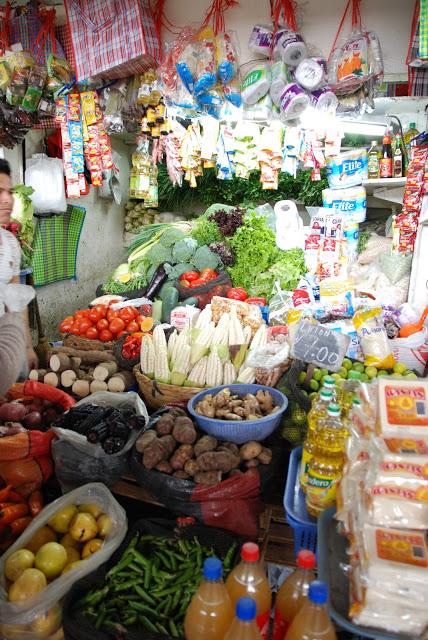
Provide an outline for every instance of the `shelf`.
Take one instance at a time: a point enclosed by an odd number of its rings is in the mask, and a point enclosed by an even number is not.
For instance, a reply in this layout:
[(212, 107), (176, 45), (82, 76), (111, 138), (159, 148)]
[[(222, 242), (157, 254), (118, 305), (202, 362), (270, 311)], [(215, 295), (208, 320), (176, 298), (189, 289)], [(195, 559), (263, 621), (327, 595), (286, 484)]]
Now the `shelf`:
[(372, 179), (363, 181), (363, 186), (365, 187), (368, 194), (372, 194), (375, 189), (381, 188), (391, 188), (404, 187), (406, 182), (406, 177), (399, 178), (386, 178)]

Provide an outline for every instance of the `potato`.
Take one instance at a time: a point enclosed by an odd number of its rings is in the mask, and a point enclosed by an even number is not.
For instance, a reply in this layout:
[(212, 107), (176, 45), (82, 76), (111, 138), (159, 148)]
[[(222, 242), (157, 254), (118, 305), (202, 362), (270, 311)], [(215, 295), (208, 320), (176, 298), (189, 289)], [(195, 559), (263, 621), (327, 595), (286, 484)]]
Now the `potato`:
[(174, 425), (174, 417), (169, 414), (165, 414), (155, 423), (155, 428), (157, 432), (160, 436), (168, 435), (172, 432)]
[(173, 477), (175, 477), (184, 480), (189, 480), (190, 478), (189, 474), (188, 474), (183, 470), (177, 470), (173, 473)]
[(180, 408), (181, 407), (174, 407), (169, 410), (169, 415), (172, 415), (174, 418), (183, 416), (187, 417), (187, 414), (185, 410)]
[(197, 484), (201, 484), (211, 486), (221, 482), (222, 478), (222, 474), (221, 471), (209, 471), (207, 472), (199, 472), (194, 476), (194, 480)]
[(247, 461), (257, 457), (261, 454), (263, 449), (262, 445), (258, 442), (253, 441), (249, 441), (249, 442), (241, 446), (240, 451), (239, 449), (240, 456), (242, 460)]
[(136, 443), (136, 449), (139, 453), (143, 453), (144, 451), (149, 445), (152, 441), (156, 439), (156, 433), (154, 430), (150, 429), (149, 430), (143, 433), (138, 439)]
[(188, 460), (184, 466), (184, 470), (188, 475), (193, 477), (199, 470), (199, 466), (197, 461), (195, 460)]
[(176, 444), (175, 440), (174, 440), (173, 436), (169, 435), (165, 435), (158, 439), (164, 448), (166, 453), (165, 458), (167, 459), (171, 456), (174, 451)]
[(192, 444), (196, 441), (197, 433), (193, 425), (190, 420), (190, 425), (186, 423), (182, 424), (177, 422), (180, 420), (189, 420), (183, 417), (184, 418), (178, 418), (175, 423), (173, 428), (172, 435), (176, 441), (182, 444)]
[(240, 460), (229, 451), (212, 451), (210, 452), (206, 452), (200, 455), (197, 459), (198, 465), (201, 471), (214, 471), (218, 470), (226, 473), (230, 471), (238, 465)]
[(195, 445), (194, 449), (196, 457), (208, 451), (212, 451), (216, 449), (218, 442), (215, 437), (209, 435), (205, 435), (200, 438)]
[(239, 455), (239, 448), (235, 443), (227, 442), (222, 442), (217, 448), (218, 451), (231, 451), (234, 455), (238, 457)]
[(261, 452), (257, 457), (258, 461), (262, 464), (267, 465), (272, 461), (272, 452), (269, 448), (263, 447)]
[(169, 462), (174, 470), (184, 469), (184, 467), (187, 461), (193, 459), (194, 450), (192, 444), (183, 444), (177, 449), (171, 458)]
[(168, 461), (164, 460), (164, 461), (159, 462), (155, 469), (160, 472), (170, 475), (174, 472), (171, 466)]
[(157, 437), (145, 448), (143, 455), (143, 464), (145, 468), (150, 469), (155, 468), (157, 464), (168, 457), (165, 446), (163, 444)]

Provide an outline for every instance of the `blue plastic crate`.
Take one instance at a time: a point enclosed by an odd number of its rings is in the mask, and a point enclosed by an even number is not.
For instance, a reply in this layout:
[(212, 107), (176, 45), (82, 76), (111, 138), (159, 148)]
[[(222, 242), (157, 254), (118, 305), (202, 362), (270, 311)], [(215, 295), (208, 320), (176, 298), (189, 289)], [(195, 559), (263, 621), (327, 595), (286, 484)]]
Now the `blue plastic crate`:
[(287, 478), (284, 496), (284, 506), (286, 514), (286, 521), (294, 529), (294, 546), (296, 555), (301, 548), (309, 549), (316, 552), (317, 540), (317, 520), (308, 514), (306, 507), (304, 492), (301, 490), (299, 477), (302, 454), (302, 448), (301, 446), (294, 449), (290, 455)]

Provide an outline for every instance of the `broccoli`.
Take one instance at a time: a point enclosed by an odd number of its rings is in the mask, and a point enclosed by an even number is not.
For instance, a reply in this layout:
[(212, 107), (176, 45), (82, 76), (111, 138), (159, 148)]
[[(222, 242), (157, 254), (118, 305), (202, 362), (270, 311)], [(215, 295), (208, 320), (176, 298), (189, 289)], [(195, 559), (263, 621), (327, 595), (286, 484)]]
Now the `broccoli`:
[(184, 239), (177, 242), (174, 246), (172, 252), (173, 262), (178, 263), (182, 263), (186, 262), (191, 261), (192, 257), (197, 249), (197, 243), (194, 239), (189, 237), (185, 237)]
[(160, 239), (161, 244), (166, 247), (172, 247), (176, 243), (185, 238), (185, 234), (181, 230), (174, 227), (166, 228), (166, 231), (162, 235)]
[(157, 242), (151, 246), (149, 250), (146, 255), (147, 260), (154, 266), (156, 267), (165, 262), (171, 262), (172, 258), (172, 253), (170, 248), (164, 247), (161, 243)]
[(219, 266), (220, 262), (218, 255), (211, 251), (208, 246), (204, 245), (204, 246), (198, 248), (193, 257), (192, 262), (195, 266), (198, 271), (202, 271), (204, 268), (208, 268), (215, 269)]

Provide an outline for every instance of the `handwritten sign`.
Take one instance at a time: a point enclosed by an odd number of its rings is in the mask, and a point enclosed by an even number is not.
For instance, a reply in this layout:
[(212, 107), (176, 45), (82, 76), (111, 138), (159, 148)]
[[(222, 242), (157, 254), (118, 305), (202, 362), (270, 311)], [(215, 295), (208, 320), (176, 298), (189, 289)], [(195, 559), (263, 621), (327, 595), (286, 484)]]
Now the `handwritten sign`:
[(313, 324), (303, 319), (299, 324), (290, 352), (293, 358), (325, 368), (333, 372), (338, 371), (346, 354), (350, 341), (350, 337), (337, 332), (332, 331), (319, 324)]

